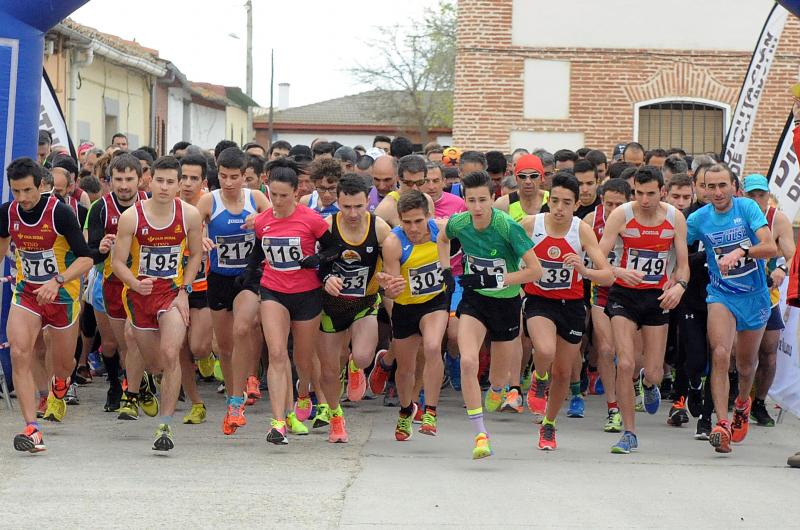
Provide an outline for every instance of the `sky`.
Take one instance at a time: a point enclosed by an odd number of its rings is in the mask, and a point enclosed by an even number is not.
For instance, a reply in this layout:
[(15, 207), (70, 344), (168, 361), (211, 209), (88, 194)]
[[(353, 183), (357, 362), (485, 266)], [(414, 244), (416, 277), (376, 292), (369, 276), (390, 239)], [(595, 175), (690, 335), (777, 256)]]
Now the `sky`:
[[(294, 107), (361, 92), (372, 87), (357, 84), (347, 70), (355, 65), (356, 59), (365, 65), (376, 58), (365, 41), (378, 35), (377, 26), (404, 25), (410, 20), (421, 17), (426, 7), (436, 7), (438, 0), (347, 0), (340, 2), (305, 0), (280, 1), (253, 0), (253, 57), (254, 99), (263, 107), (269, 107), (269, 77), (270, 49), (275, 48), (275, 81), (274, 102), (278, 105), (277, 83), (290, 82), (289, 106)], [(174, 63), (190, 80), (246, 88), (246, 21), (245, 0), (141, 0), (122, 4), (129, 7), (122, 13), (119, 0), (91, 0), (70, 17), (77, 22), (158, 50), (160, 57)]]

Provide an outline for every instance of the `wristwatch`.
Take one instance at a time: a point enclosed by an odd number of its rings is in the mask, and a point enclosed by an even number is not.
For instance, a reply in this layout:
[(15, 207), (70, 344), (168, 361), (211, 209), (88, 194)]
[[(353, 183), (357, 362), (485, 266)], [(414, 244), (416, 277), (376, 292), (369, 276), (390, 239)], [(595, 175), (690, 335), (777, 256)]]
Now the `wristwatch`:
[(190, 285), (181, 285), (178, 290), (180, 291), (184, 291), (188, 294), (191, 294), (192, 292), (192, 286)]
[(56, 282), (60, 285), (62, 285), (65, 283), (65, 279), (63, 275), (59, 274), (55, 276), (55, 278)]
[(751, 245), (749, 241), (743, 241), (739, 243), (739, 247), (744, 253), (744, 258), (748, 258)]
[(678, 286), (679, 284), (684, 290), (685, 292), (688, 288), (688, 283), (684, 280), (678, 280), (675, 282)]

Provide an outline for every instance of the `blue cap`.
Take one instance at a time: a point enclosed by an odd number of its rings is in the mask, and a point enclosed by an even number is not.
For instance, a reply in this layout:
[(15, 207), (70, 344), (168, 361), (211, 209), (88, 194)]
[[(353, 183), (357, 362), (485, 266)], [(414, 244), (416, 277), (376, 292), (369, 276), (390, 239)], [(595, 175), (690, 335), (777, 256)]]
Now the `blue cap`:
[(752, 174), (745, 177), (744, 182), (744, 189), (745, 193), (747, 193), (758, 190), (761, 190), (769, 192), (769, 185), (768, 181), (766, 177), (760, 174)]

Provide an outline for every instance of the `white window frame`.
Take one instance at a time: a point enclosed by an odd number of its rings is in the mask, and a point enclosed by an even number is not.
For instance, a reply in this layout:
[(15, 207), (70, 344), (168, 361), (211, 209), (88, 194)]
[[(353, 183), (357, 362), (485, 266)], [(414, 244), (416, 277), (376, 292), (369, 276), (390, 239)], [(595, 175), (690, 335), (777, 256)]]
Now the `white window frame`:
[(724, 149), (724, 141), (727, 136), (731, 117), (731, 106), (727, 103), (701, 98), (675, 96), (673, 97), (665, 97), (642, 101), (634, 103), (634, 109), (633, 134), (632, 136), (633, 140), (638, 142), (639, 124), (639, 114), (640, 108), (655, 104), (674, 102), (683, 102), (703, 104), (721, 109), (723, 112), (723, 136), (722, 140)]

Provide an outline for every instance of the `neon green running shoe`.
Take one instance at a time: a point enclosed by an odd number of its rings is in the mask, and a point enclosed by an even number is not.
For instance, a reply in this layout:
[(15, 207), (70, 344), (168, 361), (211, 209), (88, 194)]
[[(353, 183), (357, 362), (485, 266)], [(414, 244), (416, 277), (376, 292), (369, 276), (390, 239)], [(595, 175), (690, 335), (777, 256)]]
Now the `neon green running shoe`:
[(120, 408), (118, 410), (118, 420), (138, 420), (139, 410), (139, 403), (138, 398), (128, 396), (128, 395), (124, 393)]
[(317, 414), (313, 419), (312, 428), (318, 428), (328, 426), (330, 422), (331, 412), (330, 407), (326, 404), (322, 403), (317, 405)]
[(224, 378), (220, 362), (218, 359), (214, 361), (213, 374), (216, 380), (220, 382), (224, 382)]
[(610, 433), (617, 433), (622, 432), (622, 420), (621, 415), (617, 409), (613, 409), (608, 412), (607, 422), (605, 424), (603, 430)]
[(205, 422), (207, 414), (206, 409), (204, 403), (200, 403), (196, 404), (193, 404), (190, 411), (183, 419), (183, 424), (200, 424)]
[(213, 353), (210, 353), (208, 357), (202, 358), (195, 361), (197, 367), (200, 374), (203, 378), (207, 378), (214, 375), (215, 363), (215, 358)]
[(174, 448), (174, 443), (173, 434), (168, 424), (160, 424), (158, 429), (155, 433), (155, 437), (152, 449), (156, 451), (168, 451)]
[(484, 408), (489, 412), (496, 412), (502, 404), (504, 400), (503, 392), (496, 392), (490, 388), (486, 391), (484, 403)]
[(488, 435), (485, 433), (479, 433), (475, 438), (475, 446), (472, 453), (472, 459), (480, 459), (488, 457), (493, 454), (489, 441)]
[(287, 415), (286, 424), (290, 432), (295, 435), (307, 435), (309, 432), (308, 428), (299, 420), (294, 412), (292, 412)]
[(395, 437), (397, 441), (405, 441), (411, 438), (413, 434), (413, 419), (416, 414), (418, 405), (413, 404), (412, 413), (406, 417), (398, 416), (395, 432)]
[(532, 371), (531, 367), (529, 365), (525, 371), (524, 376), (521, 382), (521, 389), (523, 392), (527, 392), (531, 385)]
[(432, 436), (437, 436), (437, 416), (427, 412), (422, 415), (422, 424), (419, 430), (420, 433)]

